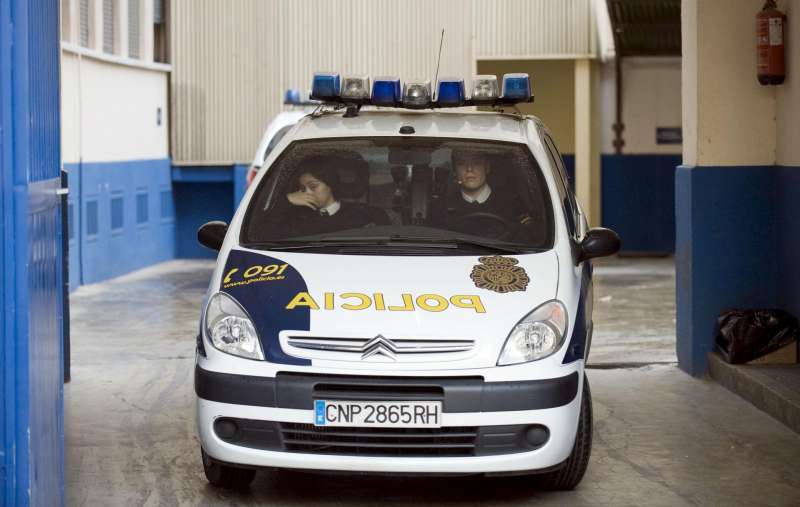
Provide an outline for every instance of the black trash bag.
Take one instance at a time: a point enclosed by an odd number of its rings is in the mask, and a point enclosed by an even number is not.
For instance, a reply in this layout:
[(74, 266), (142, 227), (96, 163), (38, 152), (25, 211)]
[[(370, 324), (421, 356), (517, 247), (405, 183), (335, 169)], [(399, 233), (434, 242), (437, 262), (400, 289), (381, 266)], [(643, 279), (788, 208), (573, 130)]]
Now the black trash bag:
[(777, 309), (763, 309), (761, 310), (732, 310), (724, 312), (718, 317), (719, 333), (716, 340), (717, 346), (727, 363), (737, 364), (745, 363), (775, 351), (797, 340), (799, 335), (798, 320), (788, 312)]

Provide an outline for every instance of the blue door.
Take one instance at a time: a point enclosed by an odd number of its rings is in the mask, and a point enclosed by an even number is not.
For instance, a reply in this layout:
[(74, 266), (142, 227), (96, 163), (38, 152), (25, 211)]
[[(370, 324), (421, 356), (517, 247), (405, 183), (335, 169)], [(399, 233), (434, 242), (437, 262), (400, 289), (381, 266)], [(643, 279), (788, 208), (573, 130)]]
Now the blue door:
[(59, 0), (1, 0), (0, 5), (0, 205), (2, 209), (0, 228), (0, 305), (2, 312), (0, 338), (0, 506), (63, 505), (63, 384), (61, 232), (60, 186), (59, 43)]

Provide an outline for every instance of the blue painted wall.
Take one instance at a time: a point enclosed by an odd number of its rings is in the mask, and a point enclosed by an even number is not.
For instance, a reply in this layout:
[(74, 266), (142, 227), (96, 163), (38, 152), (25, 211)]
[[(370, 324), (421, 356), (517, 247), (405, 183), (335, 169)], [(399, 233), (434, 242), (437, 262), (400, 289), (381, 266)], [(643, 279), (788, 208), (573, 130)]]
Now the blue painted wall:
[(230, 166), (199, 166), (195, 167), (179, 166), (173, 167), (173, 181), (177, 219), (176, 244), (176, 255), (180, 258), (216, 258), (217, 253), (201, 246), (197, 241), (197, 231), (201, 225), (212, 220), (230, 222), (246, 189), (246, 174), (249, 166), (237, 164)]
[(776, 173), (776, 202), (775, 217), (778, 228), (776, 232), (780, 243), (780, 257), (778, 261), (780, 267), (779, 282), (779, 304), (799, 318), (800, 318), (800, 263), (797, 258), (800, 251), (800, 167), (779, 166), (774, 169)]
[(79, 284), (93, 283), (130, 272), (143, 267), (174, 258), (176, 218), (169, 159), (64, 164), (70, 179), (69, 209), (70, 215), (70, 287), (74, 290)]
[(745, 167), (688, 167), (680, 166), (676, 175), (676, 202), (677, 350), (680, 367), (693, 375), (703, 374), (707, 367), (707, 354), (712, 349), (717, 331), (716, 318), (722, 311), (732, 308), (783, 308), (800, 317), (800, 267), (797, 262), (800, 233), (800, 168), (767, 166)]
[(175, 239), (176, 245), (176, 254), (178, 258), (216, 258), (217, 252), (202, 247), (197, 241), (197, 231), (201, 225), (212, 220), (219, 220), (229, 223), (233, 215), (232, 182), (201, 183), (193, 182), (175, 182), (173, 187), (178, 219)]
[(0, 260), (2, 267), (0, 302), (4, 318), (0, 327), (0, 498), (0, 506), (63, 505), (63, 361), (62, 336), (63, 308), (61, 270), (61, 204), (56, 192), (60, 185), (59, 23), (58, 2), (42, 0), (10, 0), (0, 2), (0, 205), (3, 211), (0, 229)]
[[(673, 254), (675, 249), (675, 167), (681, 163), (681, 155), (649, 154), (602, 154), (601, 159), (601, 185), (602, 225), (617, 231), (622, 239), (622, 253)], [(571, 154), (563, 154), (563, 160), (570, 182), (575, 189), (575, 157)]]
[(216, 253), (200, 246), (196, 239), (197, 228), (209, 220), (230, 221), (246, 189), (247, 165), (219, 166), (172, 167), (170, 159), (102, 162), (63, 164), (69, 175), (68, 215), (69, 221), (69, 281), (71, 291), (83, 284), (94, 283), (173, 258), (215, 258)]
[(616, 231), (622, 239), (622, 251), (629, 253), (670, 254), (675, 251), (675, 167), (681, 163), (681, 155), (631, 154), (601, 156), (602, 172), (602, 225)]

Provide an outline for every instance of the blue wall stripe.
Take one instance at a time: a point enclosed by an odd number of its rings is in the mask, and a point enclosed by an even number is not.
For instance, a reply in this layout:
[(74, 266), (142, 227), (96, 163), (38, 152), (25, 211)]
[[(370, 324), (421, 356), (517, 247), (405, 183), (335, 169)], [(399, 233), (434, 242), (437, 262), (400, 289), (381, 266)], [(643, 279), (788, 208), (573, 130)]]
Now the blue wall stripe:
[(800, 318), (800, 262), (798, 262), (798, 252), (800, 252), (800, 166), (779, 166), (775, 168), (776, 202), (775, 220), (777, 225), (777, 235), (779, 242), (779, 255), (778, 262), (780, 275), (778, 279), (780, 283), (778, 297), (781, 305), (796, 316)]
[(234, 211), (237, 209), (247, 189), (247, 183), (246, 179), (249, 166), (240, 164), (236, 164), (233, 169), (233, 207)]
[(232, 182), (234, 177), (232, 169), (233, 166), (227, 165), (222, 166), (173, 166), (172, 171), (172, 181), (184, 183), (203, 183), (226, 182)]
[(229, 224), (246, 190), (246, 177), (248, 166), (241, 164), (236, 165), (191, 167), (181, 166), (173, 167), (172, 173), (177, 209), (176, 255), (180, 258), (215, 258), (217, 253), (201, 246), (197, 241), (197, 231), (201, 225), (212, 220), (221, 220)]
[[(793, 238), (782, 248), (781, 241), (785, 230), (800, 227), (800, 215), (790, 215), (797, 202), (777, 202), (783, 193), (779, 169), (771, 166), (721, 167), (702, 167), (680, 166), (676, 175), (676, 210), (677, 232), (676, 240), (677, 352), (680, 367), (695, 376), (706, 372), (708, 351), (712, 350), (717, 329), (715, 320), (722, 311), (733, 308), (760, 308), (787, 307), (787, 302), (781, 299), (781, 294), (795, 294), (788, 286), (792, 278), (797, 279), (798, 268), (785, 249), (797, 241)], [(797, 178), (797, 171), (787, 171), (787, 178)]]
[(175, 216), (171, 185), (171, 164), (169, 159), (65, 164), (70, 176), (69, 202), (73, 205), (72, 224), (76, 237), (70, 241), (70, 288), (74, 290), (80, 284), (97, 282), (175, 257)]
[(230, 224), (233, 213), (233, 186), (232, 182), (222, 183), (185, 183), (173, 182), (173, 188), (176, 206), (177, 224), (175, 241), (177, 258), (216, 258), (217, 252), (202, 247), (197, 241), (197, 231), (201, 225), (212, 220), (220, 220)]
[(616, 231), (622, 238), (622, 252), (658, 253), (667, 254), (675, 251), (675, 168), (681, 161), (681, 155), (625, 154), (621, 155), (602, 155), (602, 225)]

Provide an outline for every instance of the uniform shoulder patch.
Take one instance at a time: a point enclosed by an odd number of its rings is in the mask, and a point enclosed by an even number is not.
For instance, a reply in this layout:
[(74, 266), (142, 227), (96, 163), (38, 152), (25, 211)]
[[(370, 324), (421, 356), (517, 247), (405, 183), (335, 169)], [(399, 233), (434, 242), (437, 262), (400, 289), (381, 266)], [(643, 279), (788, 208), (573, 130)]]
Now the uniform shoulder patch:
[(505, 293), (515, 291), (525, 291), (530, 280), (527, 274), (523, 268), (517, 265), (520, 262), (514, 258), (496, 255), (494, 256), (483, 256), (477, 260), (481, 263), (473, 267), (470, 277), (474, 282), (476, 287), (493, 291), (500, 293)]

